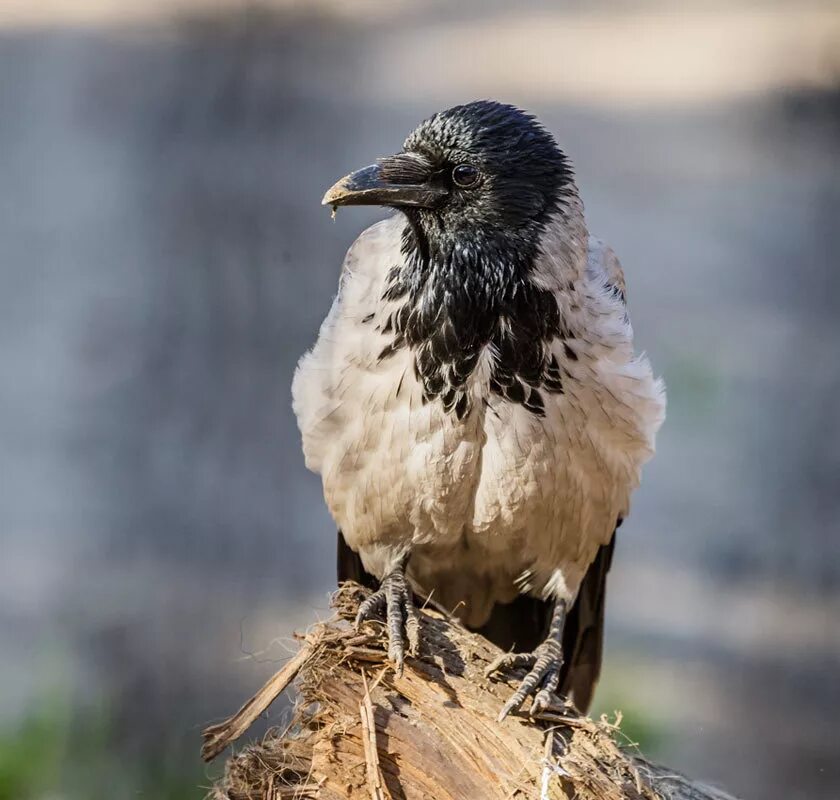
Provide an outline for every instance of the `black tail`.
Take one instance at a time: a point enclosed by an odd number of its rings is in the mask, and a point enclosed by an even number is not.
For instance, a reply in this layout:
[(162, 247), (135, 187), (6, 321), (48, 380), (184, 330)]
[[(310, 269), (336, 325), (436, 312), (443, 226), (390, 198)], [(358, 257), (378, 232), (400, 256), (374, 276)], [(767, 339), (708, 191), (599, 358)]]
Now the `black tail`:
[[(615, 539), (614, 535), (609, 544), (602, 546), (589, 568), (581, 586), (576, 601), (567, 615), (563, 639), (564, 663), (559, 689), (560, 694), (571, 697), (578, 709), (585, 713), (589, 707), (600, 673), (602, 657), (606, 579), (611, 563)], [(520, 595), (511, 603), (494, 605), (489, 621), (476, 631), (505, 651), (527, 652), (534, 650), (546, 637), (553, 610), (553, 602)], [(373, 589), (377, 588), (378, 581), (364, 569), (359, 555), (350, 549), (339, 530), (338, 535), (337, 569), (339, 582), (351, 580)]]
[(340, 529), (337, 534), (337, 574), (338, 582), (351, 581), (358, 583), (371, 590), (375, 590), (379, 587), (377, 579), (365, 570), (359, 555), (348, 546)]

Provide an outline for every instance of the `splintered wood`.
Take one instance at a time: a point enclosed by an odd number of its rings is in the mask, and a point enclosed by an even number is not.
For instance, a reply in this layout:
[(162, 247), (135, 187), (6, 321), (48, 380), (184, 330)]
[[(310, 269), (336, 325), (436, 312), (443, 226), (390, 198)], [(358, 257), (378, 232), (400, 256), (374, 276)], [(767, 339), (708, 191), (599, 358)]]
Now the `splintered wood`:
[(365, 755), (367, 779), (371, 800), (385, 800), (381, 771), (379, 765), (377, 739), (373, 705), (365, 673), (362, 672), (365, 694), (362, 702), (359, 706)]
[(297, 674), (298, 697), (293, 724), (283, 732), (274, 731), (229, 759), (224, 776), (210, 793), (210, 800), (280, 800), (284, 798), (332, 800), (729, 800), (733, 798), (651, 764), (616, 745), (616, 727), (583, 717), (570, 707), (552, 708), (535, 720), (522, 713), (497, 724), (496, 717), (514, 684), (490, 682), (483, 672), (500, 650), (439, 613), (427, 610), (422, 616), (422, 647), (418, 658), (407, 658), (402, 676), (396, 676), (387, 661), (383, 627), (372, 622), (356, 633), (350, 622), (365, 591), (350, 584), (335, 594), (336, 619), (316, 625), (307, 635), (300, 652), (231, 719), (207, 730), (204, 755), (209, 759), (238, 737)]
[(230, 744), (238, 739), (287, 687), (295, 678), (299, 670), (312, 657), (312, 644), (305, 641), (298, 653), (280, 670), (276, 673), (230, 718), (220, 723), (207, 727), (203, 732), (204, 743), (201, 752), (202, 758), (206, 761), (212, 760)]

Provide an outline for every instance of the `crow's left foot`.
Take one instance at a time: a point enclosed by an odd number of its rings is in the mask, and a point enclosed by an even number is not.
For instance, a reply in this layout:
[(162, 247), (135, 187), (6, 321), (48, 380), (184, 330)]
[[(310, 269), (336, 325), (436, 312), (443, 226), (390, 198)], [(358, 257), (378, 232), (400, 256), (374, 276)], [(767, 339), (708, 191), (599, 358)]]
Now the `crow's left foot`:
[(383, 579), (379, 589), (361, 603), (354, 623), (357, 630), (363, 621), (375, 618), (385, 609), (389, 641), (388, 656), (394, 662), (397, 675), (402, 674), (407, 642), (409, 655), (415, 655), (419, 652), (420, 630), (420, 615), (413, 602), (412, 591), (405, 577), (405, 561)]
[(539, 713), (551, 705), (560, 680), (560, 673), (563, 663), (562, 635), (565, 618), (565, 603), (557, 600), (548, 636), (532, 653), (507, 653), (500, 656), (491, 663), (484, 673), (488, 678), (495, 672), (526, 666), (530, 669), (520, 686), (503, 707), (498, 717), (498, 721), (502, 721), (510, 712), (518, 709), (527, 697), (537, 690), (529, 712), (533, 715)]

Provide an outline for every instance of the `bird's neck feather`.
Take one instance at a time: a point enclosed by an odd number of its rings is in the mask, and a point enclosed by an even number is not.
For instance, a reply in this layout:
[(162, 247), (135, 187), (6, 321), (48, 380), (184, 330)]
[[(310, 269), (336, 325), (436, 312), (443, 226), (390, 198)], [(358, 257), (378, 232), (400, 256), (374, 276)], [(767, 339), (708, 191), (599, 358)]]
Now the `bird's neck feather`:
[(428, 330), (415, 331), (421, 338), (434, 332), (435, 322), (451, 321), (462, 342), (472, 341), (473, 334), (484, 340), (502, 317), (512, 317), (514, 322), (527, 323), (519, 316), (532, 317), (539, 308), (538, 294), (544, 291), (561, 292), (584, 273), (586, 261), (587, 237), (580, 204), (575, 198), (563, 210), (532, 226), (503, 232), (493, 228), (449, 231), (426, 218), (422, 220), (409, 212), (402, 236), (403, 263), (392, 271), (387, 284), (393, 300), (398, 295), (416, 310)]
[[(469, 411), (471, 401), (467, 385), (482, 352), (489, 346), (493, 355), (492, 390), (539, 413), (543, 403), (539, 391), (562, 392), (561, 379), (551, 355), (551, 341), (572, 335), (562, 317), (556, 295), (572, 284), (585, 268), (585, 241), (577, 226), (569, 227), (567, 218), (530, 230), (508, 232), (504, 237), (491, 231), (458, 236), (432, 232), (410, 220), (402, 234), (403, 263), (394, 267), (387, 278), (383, 300), (395, 308), (385, 327), (395, 337), (381, 357), (389, 357), (397, 348), (408, 347), (414, 351), (415, 370), (427, 400), (441, 399), (445, 409), (461, 417)], [(553, 248), (551, 253), (544, 252), (545, 242)]]

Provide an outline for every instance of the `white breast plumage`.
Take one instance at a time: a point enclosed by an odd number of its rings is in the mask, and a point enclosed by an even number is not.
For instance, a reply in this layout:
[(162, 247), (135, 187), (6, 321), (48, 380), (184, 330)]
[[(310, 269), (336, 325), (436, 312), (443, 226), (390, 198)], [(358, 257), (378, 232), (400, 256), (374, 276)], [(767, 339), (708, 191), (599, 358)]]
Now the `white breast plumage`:
[(401, 260), (401, 214), (367, 229), (350, 249), (343, 268), (339, 291), (313, 350), (302, 358), (293, 385), (294, 408), (301, 429), (307, 466), (322, 476), (328, 506), (349, 545), (360, 553), (366, 569), (381, 578), (411, 549), (410, 578), (446, 605), (457, 608), (471, 625), (480, 625), (495, 602), (508, 601), (522, 590), (572, 601), (589, 563), (626, 511), (643, 463), (653, 454), (654, 436), (664, 416), (664, 389), (653, 377), (647, 359), (633, 354), (631, 329), (623, 301), (623, 276), (612, 252), (587, 237), (579, 207), (576, 218), (547, 226), (532, 281), (555, 295), (567, 335), (550, 343), (557, 371), (555, 391), (540, 391), (541, 414), (490, 389), (494, 354), (488, 346), (466, 384), (471, 410), (460, 419), (436, 400), (426, 401), (410, 347), (385, 350), (394, 343), (387, 326), (395, 304), (382, 299), (389, 273)]

